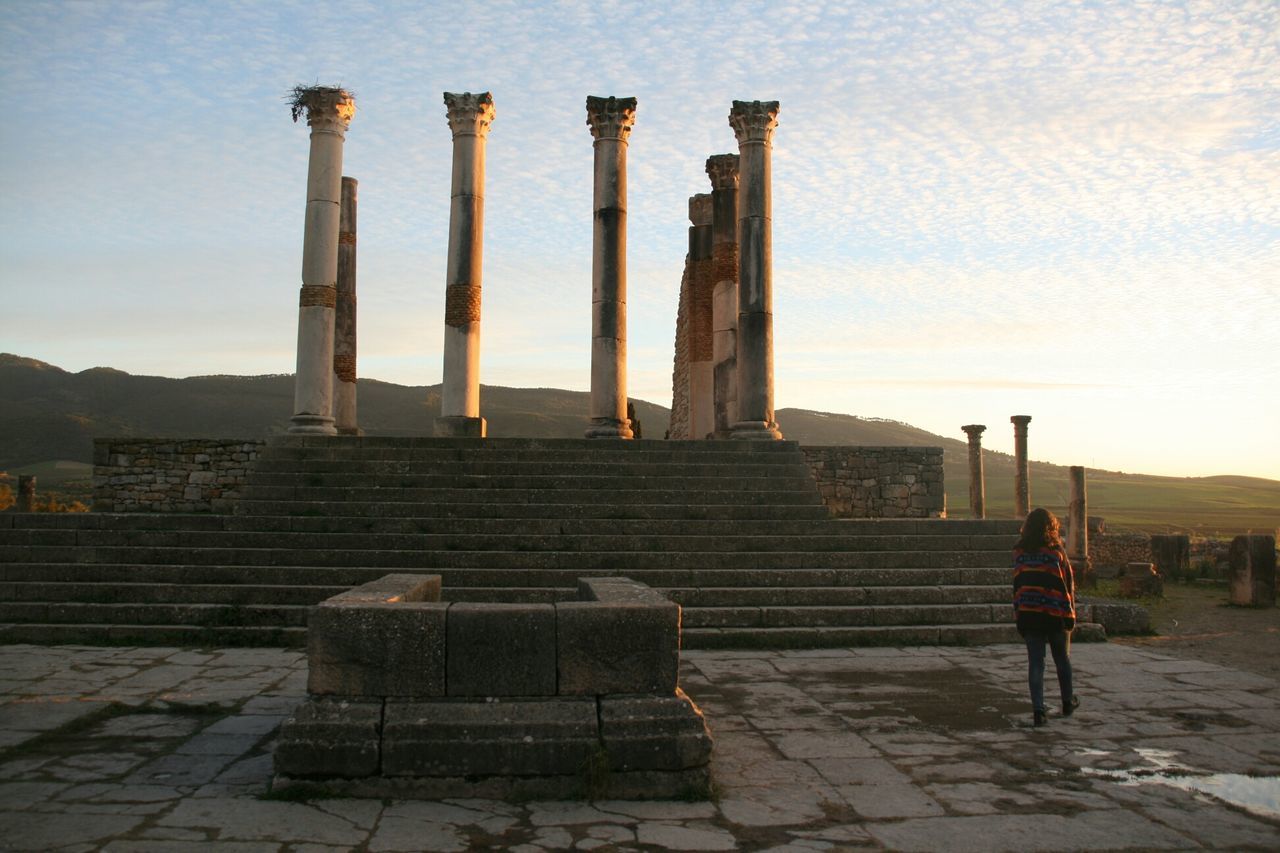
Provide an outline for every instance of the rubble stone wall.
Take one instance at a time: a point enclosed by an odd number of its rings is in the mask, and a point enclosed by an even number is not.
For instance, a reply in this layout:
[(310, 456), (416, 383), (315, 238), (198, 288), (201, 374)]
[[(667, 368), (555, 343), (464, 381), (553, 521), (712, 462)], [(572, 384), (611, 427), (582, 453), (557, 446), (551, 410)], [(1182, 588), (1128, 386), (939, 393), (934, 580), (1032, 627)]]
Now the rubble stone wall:
[(250, 468), (265, 444), (265, 440), (221, 439), (107, 438), (94, 441), (93, 510), (108, 512), (229, 512), (235, 500), (239, 498)]
[(940, 447), (836, 446), (803, 446), (803, 451), (825, 502), (836, 518), (940, 518), (946, 515), (943, 467), (943, 451)]
[(1088, 546), (1090, 560), (1096, 570), (1121, 569), (1129, 562), (1153, 562), (1150, 534), (1138, 532), (1118, 532), (1089, 536)]
[(691, 308), (693, 283), (690, 274), (690, 260), (686, 257), (685, 269), (681, 282), (678, 308), (673, 369), (673, 395), (668, 436), (671, 440), (681, 440), (690, 438), (689, 410), (689, 370), (690, 342), (689, 327)]

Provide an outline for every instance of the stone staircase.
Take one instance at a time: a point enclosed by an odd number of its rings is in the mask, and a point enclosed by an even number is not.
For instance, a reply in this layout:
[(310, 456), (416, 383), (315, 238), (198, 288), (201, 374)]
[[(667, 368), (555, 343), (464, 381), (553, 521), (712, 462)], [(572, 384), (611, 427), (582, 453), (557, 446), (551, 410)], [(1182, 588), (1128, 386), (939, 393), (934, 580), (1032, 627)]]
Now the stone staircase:
[(661, 590), (684, 607), (684, 646), (691, 648), (952, 644), (1013, 641), (1007, 557), (1018, 527), (1014, 521), (924, 520), (834, 520), (830, 518), (795, 442), (623, 442), (535, 439), (332, 438), (286, 437), (265, 448), (233, 515), (107, 514), (0, 514), (0, 642), (220, 645), (302, 645), (308, 605), (392, 571), (441, 574), (447, 601), (571, 600), (579, 576), (625, 575)]

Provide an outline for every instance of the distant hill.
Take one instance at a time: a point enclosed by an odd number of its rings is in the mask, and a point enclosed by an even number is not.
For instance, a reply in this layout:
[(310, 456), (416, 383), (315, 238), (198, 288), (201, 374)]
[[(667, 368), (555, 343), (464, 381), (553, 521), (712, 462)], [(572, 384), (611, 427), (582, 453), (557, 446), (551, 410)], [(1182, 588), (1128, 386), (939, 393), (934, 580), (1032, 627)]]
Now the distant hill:
[[(265, 437), (286, 432), (292, 411), (293, 375), (236, 376), (220, 375), (176, 379), (133, 375), (103, 366), (73, 373), (31, 358), (0, 353), (0, 470), (35, 472), (41, 483), (83, 471), (65, 462), (91, 463), (93, 438), (119, 436), (188, 437)], [(1280, 481), (1232, 475), (1203, 478), (1176, 478), (1089, 471), (1090, 514), (1107, 516), (1109, 522), (1153, 530), (1176, 529), (1231, 532), (1272, 530), (1280, 523)], [(967, 443), (890, 420), (789, 408), (775, 412), (786, 436), (807, 445), (942, 446), (950, 514), (964, 517), (968, 507)], [(580, 437), (588, 424), (589, 393), (547, 388), (532, 389), (482, 386), (482, 406), (491, 436)], [(360, 424), (371, 435), (427, 435), (440, 408), (440, 386), (405, 386), (363, 378), (358, 385)], [(984, 450), (988, 515), (1009, 517), (1013, 510), (1013, 457)], [(1067, 504), (1067, 468), (1035, 460), (1031, 464), (1032, 500), (1058, 510)], [(633, 398), (645, 438), (662, 438), (669, 424), (669, 408)]]

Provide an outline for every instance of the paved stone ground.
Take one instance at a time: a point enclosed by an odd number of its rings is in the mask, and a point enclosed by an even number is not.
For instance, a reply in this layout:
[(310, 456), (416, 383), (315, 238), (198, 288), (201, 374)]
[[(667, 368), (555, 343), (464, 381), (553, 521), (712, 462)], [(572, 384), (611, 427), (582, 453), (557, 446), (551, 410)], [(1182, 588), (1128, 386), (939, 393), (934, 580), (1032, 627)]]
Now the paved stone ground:
[(10, 850), (243, 851), (538, 849), (1036, 850), (1101, 849), (1279, 849), (1280, 841), (1280, 684), (1264, 677), (1118, 644), (1094, 644), (1072, 650), (1083, 705), (1074, 718), (1030, 728), (1022, 647), (869, 649), (801, 652), (686, 652), (682, 685), (708, 714), (716, 740), (715, 773), (720, 790), (716, 802), (423, 802), (322, 799), (299, 803), (268, 795), (274, 729), (304, 694), (305, 662), (300, 652), (264, 649), (186, 650), (170, 648), (0, 647), (0, 846)]

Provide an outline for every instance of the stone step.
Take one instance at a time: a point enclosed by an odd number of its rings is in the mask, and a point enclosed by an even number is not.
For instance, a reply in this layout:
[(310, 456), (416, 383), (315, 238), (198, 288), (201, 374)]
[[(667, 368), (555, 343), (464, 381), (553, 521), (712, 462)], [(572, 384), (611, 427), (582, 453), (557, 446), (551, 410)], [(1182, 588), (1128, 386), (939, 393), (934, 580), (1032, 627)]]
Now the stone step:
[(767, 463), (754, 462), (755, 456), (716, 462), (696, 458), (689, 461), (635, 461), (624, 456), (598, 461), (594, 457), (543, 461), (507, 460), (493, 461), (473, 455), (463, 458), (428, 460), (382, 459), (362, 460), (338, 459), (265, 459), (255, 463), (251, 474), (255, 482), (265, 476), (337, 476), (354, 478), (374, 476), (441, 476), (510, 477), (514, 476), (567, 477), (698, 477), (730, 478), (745, 477), (811, 477), (810, 468), (802, 459), (792, 459), (779, 455), (765, 456)]
[(95, 582), (91, 580), (76, 582), (41, 581), (0, 581), (0, 602), (40, 602), (127, 603), (297, 605), (311, 605), (348, 590), (349, 586), (338, 586), (237, 583), (229, 584), (110, 582)]
[(414, 502), (446, 505), (468, 503), (531, 503), (580, 504), (604, 502), (619, 504), (669, 504), (696, 505), (719, 504), (752, 505), (806, 504), (822, 506), (821, 497), (812, 482), (772, 483), (766, 478), (760, 478), (748, 486), (746, 480), (739, 481), (740, 488), (722, 482), (723, 488), (650, 488), (637, 484), (619, 488), (612, 486), (569, 488), (509, 488), (493, 485), (479, 485), (464, 488), (428, 487), (333, 487), (294, 485), (246, 486), (243, 497), (255, 501), (301, 501), (312, 503), (343, 501), (358, 503)]
[(763, 628), (690, 628), (682, 631), (682, 644), (685, 649), (822, 648), (891, 646), (957, 645), (974, 645), (1016, 643), (1021, 641), (1014, 624), (979, 623), (975, 624), (867, 626), (798, 626)]
[(266, 627), (305, 627), (307, 606), (278, 604), (270, 605), (131, 602), (62, 602), (18, 601), (0, 603), (0, 623), (178, 625), (197, 625), (219, 627), (247, 626)]
[(595, 519), (764, 520), (821, 520), (829, 518), (829, 512), (822, 503), (694, 504), (681, 500), (658, 503), (610, 503), (606, 502), (564, 503), (513, 503), (508, 500), (443, 504), (390, 499), (361, 501), (343, 500), (325, 501), (240, 499), (236, 508), (237, 515), (253, 517), (276, 516), (379, 518)]
[(551, 475), (497, 474), (335, 474), (253, 473), (248, 480), (246, 494), (269, 493), (272, 489), (287, 487), (297, 490), (339, 490), (343, 492), (378, 491), (422, 491), (445, 492), (479, 490), (490, 492), (548, 492), (553, 491), (607, 493), (618, 491), (646, 493), (651, 492), (681, 493), (686, 492), (818, 492), (809, 474), (762, 476), (639, 476), (556, 474)]
[[(514, 568), (410, 569), (408, 573), (441, 574), (446, 596), (452, 588), (557, 587), (576, 588), (579, 577), (623, 575), (657, 588), (685, 590), (806, 587), (845, 588), (986, 586), (1010, 588), (1009, 568), (973, 568), (809, 569), (756, 570), (733, 567), (725, 569), (648, 569), (606, 570), (554, 569), (532, 570), (519, 566)], [(75, 562), (42, 564), (0, 564), (0, 582), (39, 584), (56, 583), (246, 585), (347, 588), (378, 579), (389, 572), (384, 566), (329, 567), (237, 565), (148, 564), (102, 564)]]
[(762, 628), (786, 627), (936, 625), (966, 623), (970, 624), (1012, 622), (1013, 614), (1008, 604), (890, 604), (855, 606), (710, 607), (692, 607), (683, 610), (682, 623), (686, 629), (717, 627)]
[(644, 551), (685, 552), (729, 551), (733, 552), (828, 551), (999, 551), (1009, 544), (1008, 537), (988, 535), (901, 536), (897, 535), (840, 535), (834, 530), (824, 535), (756, 535), (744, 524), (734, 535), (673, 535), (632, 533), (614, 534), (554, 533), (537, 535), (526, 533), (428, 533), (249, 531), (222, 531), (74, 530), (64, 529), (0, 530), (0, 546), (45, 546), (215, 549), (222, 548), (317, 550), (412, 551), (523, 551), (616, 552)]
[(780, 586), (668, 588), (662, 590), (670, 599), (685, 607), (771, 607), (794, 606), (868, 606), (891, 604), (1001, 604), (1007, 607), (1011, 599), (1010, 583), (999, 584), (941, 585)]
[(587, 439), (541, 438), (460, 438), (373, 436), (278, 436), (271, 439), (260, 454), (260, 458), (274, 458), (291, 454), (303, 455), (309, 458), (322, 458), (327, 455), (358, 455), (387, 451), (395, 453), (418, 452), (453, 452), (463, 456), (479, 455), (484, 457), (503, 452), (561, 453), (582, 456), (612, 455), (621, 456), (685, 454), (704, 458), (708, 456), (785, 455), (799, 453), (799, 443), (792, 441), (752, 441), (738, 442), (705, 440), (676, 442), (661, 440), (606, 441)]
[(928, 550), (866, 551), (824, 550), (763, 552), (759, 551), (643, 551), (600, 550), (590, 551), (540, 550), (382, 550), (352, 549), (185, 547), (38, 545), (12, 545), (0, 550), (0, 564), (83, 563), (186, 564), (325, 567), (372, 566), (411, 570), (436, 570), (446, 568), (570, 569), (585, 574), (650, 569), (762, 569), (955, 568), (993, 566), (1004, 562), (1008, 555), (1003, 549), (966, 551)]
[(306, 628), (299, 626), (216, 626), (194, 625), (82, 624), (56, 624), (44, 623), (8, 624), (0, 623), (0, 643), (8, 644), (25, 643), (44, 645), (123, 645), (168, 646), (196, 648), (245, 647), (279, 648), (284, 647), (300, 648), (306, 646)]

